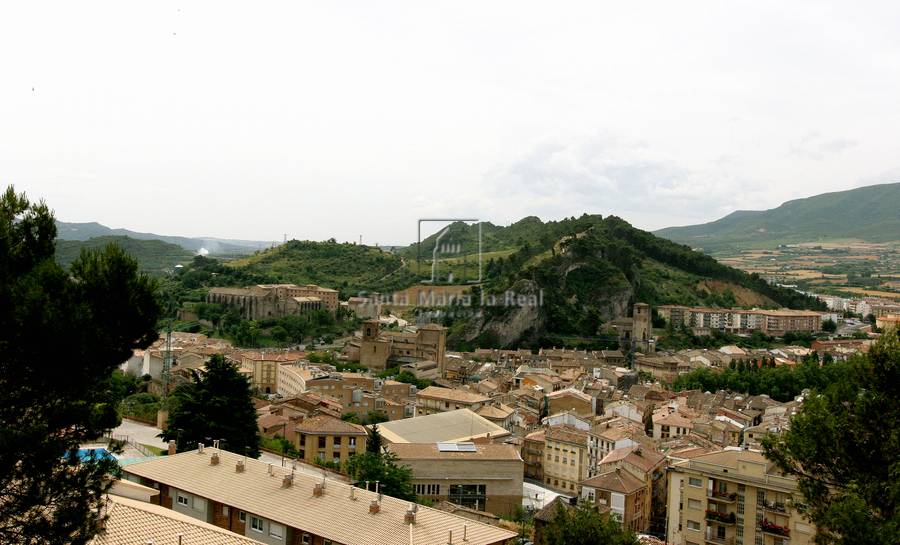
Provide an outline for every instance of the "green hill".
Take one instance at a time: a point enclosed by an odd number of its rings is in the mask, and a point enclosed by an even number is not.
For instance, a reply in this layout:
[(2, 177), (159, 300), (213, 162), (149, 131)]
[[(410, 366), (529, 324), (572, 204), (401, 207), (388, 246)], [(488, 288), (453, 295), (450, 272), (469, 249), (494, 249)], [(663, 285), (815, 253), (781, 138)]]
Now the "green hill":
[(110, 244), (116, 244), (137, 260), (140, 270), (153, 274), (160, 274), (167, 270), (171, 270), (178, 264), (182, 264), (191, 260), (193, 253), (177, 245), (157, 240), (139, 240), (123, 236), (101, 236), (82, 241), (57, 239), (55, 258), (62, 266), (67, 266), (77, 258), (83, 248), (92, 249), (101, 249)]
[(763, 211), (737, 211), (716, 221), (700, 225), (667, 228), (654, 232), (659, 236), (713, 253), (753, 248), (771, 248), (784, 243), (814, 242), (841, 239), (856, 239), (872, 242), (900, 241), (900, 182), (865, 187), (789, 201), (774, 209)]
[(256, 283), (290, 283), (303, 284), (312, 283), (339, 290), (343, 299), (362, 291), (375, 290), (385, 291), (404, 288), (412, 284), (413, 279), (400, 256), (372, 247), (347, 243), (302, 241), (292, 240), (275, 248), (258, 252), (245, 258), (222, 263), (212, 259), (197, 259), (179, 275), (187, 289), (215, 286), (238, 286)]
[(538, 345), (557, 344), (557, 340), (569, 338), (592, 338), (602, 324), (626, 313), (631, 303), (639, 301), (656, 306), (662, 304), (759, 307), (823, 308), (822, 303), (792, 290), (772, 286), (759, 277), (721, 264), (709, 256), (635, 228), (620, 218), (591, 216), (587, 228), (574, 236), (567, 236), (554, 244), (524, 247), (504, 258), (488, 261), (483, 291), (499, 296), (508, 290), (528, 294), (541, 294), (541, 305), (535, 309), (499, 307), (484, 307), (482, 318), (456, 325), (453, 341), (459, 343), (514, 345), (522, 343)]

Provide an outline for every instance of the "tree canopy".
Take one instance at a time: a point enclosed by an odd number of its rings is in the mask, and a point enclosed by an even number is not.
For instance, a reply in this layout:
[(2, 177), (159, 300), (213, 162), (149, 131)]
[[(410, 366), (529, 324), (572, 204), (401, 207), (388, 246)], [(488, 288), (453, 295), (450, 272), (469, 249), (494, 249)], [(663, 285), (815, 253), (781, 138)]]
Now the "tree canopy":
[(239, 373), (235, 365), (226, 361), (223, 355), (213, 355), (207, 363), (204, 371), (192, 371), (192, 381), (179, 386), (173, 393), (173, 404), (169, 415), (167, 429), (160, 435), (166, 440), (175, 440), (179, 451), (196, 449), (199, 443), (210, 445), (214, 440), (218, 440), (222, 449), (256, 458), (259, 454), (260, 441), (257, 426), (257, 414), (253, 404), (250, 385), (247, 379)]
[(808, 515), (818, 528), (817, 543), (848, 545), (883, 545), (900, 543), (900, 455), (900, 359), (900, 341), (897, 330), (891, 328), (873, 345), (868, 355), (851, 361), (853, 372), (808, 396), (798, 414), (793, 417), (790, 429), (782, 437), (767, 439), (764, 443), (766, 454), (785, 472), (797, 477)]
[(114, 244), (99, 250), (82, 251), (67, 271), (54, 261), (55, 222), (45, 203), (34, 204), (10, 187), (0, 197), (0, 392), (0, 523), (0, 542), (12, 544), (63, 543), (87, 543), (99, 529), (101, 499), (111, 483), (106, 475), (118, 473), (116, 461), (91, 457), (81, 460), (77, 452), (79, 444), (96, 438), (119, 422), (116, 407), (126, 389), (111, 372), (140, 348), (145, 348), (158, 337), (155, 327), (160, 311), (153, 280), (138, 273), (137, 263)]
[(622, 529), (620, 524), (609, 516), (600, 514), (591, 505), (580, 505), (576, 508), (566, 509), (562, 502), (557, 502), (556, 510), (553, 520), (543, 529), (544, 544), (549, 545), (594, 544), (599, 545), (637, 545), (637, 540), (633, 532)]

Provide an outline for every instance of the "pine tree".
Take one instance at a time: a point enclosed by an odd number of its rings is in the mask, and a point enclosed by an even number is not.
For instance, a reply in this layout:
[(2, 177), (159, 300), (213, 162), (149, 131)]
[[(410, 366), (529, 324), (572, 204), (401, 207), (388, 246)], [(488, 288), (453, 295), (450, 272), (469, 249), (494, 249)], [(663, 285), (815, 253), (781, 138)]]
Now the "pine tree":
[(900, 419), (900, 339), (896, 330), (886, 331), (872, 347), (867, 357), (861, 357), (851, 362), (852, 372), (831, 383), (821, 392), (815, 391), (806, 398), (800, 411), (792, 420), (790, 429), (780, 438), (770, 438), (764, 441), (766, 454), (781, 470), (798, 478), (807, 514), (817, 527), (817, 543), (831, 543), (843, 545), (884, 545), (900, 543), (900, 427), (896, 426)]
[(78, 445), (96, 438), (118, 423), (117, 400), (110, 374), (137, 349), (147, 347), (158, 336), (154, 326), (160, 314), (153, 281), (137, 272), (137, 263), (114, 245), (100, 251), (84, 251), (66, 271), (54, 261), (55, 220), (45, 203), (34, 204), (10, 187), (0, 197), (0, 393), (0, 544), (86, 543), (96, 534), (101, 517), (99, 507), (110, 482), (106, 475), (118, 473), (116, 461), (96, 459), (78, 460)]
[(256, 458), (260, 453), (256, 411), (252, 401), (251, 389), (248, 380), (238, 372), (237, 366), (229, 362), (221, 355), (213, 355), (207, 363), (203, 372), (192, 371), (192, 382), (177, 387), (173, 395), (174, 404), (169, 415), (167, 429), (160, 435), (166, 440), (176, 440), (179, 450), (193, 450), (201, 443), (209, 445), (216, 439), (222, 449)]

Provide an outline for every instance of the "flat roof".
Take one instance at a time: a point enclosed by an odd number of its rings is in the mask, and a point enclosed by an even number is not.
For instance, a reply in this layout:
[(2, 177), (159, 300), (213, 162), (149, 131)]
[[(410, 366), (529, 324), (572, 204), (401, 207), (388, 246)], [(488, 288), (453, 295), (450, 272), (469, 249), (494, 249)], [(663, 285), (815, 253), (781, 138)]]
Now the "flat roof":
[(508, 444), (475, 444), (473, 449), (466, 451), (461, 450), (457, 451), (442, 450), (437, 443), (397, 443), (388, 445), (388, 451), (395, 453), (400, 460), (457, 460), (461, 459), (495, 461), (522, 461), (521, 457), (515, 446)]
[[(297, 528), (346, 545), (408, 545), (410, 541), (410, 526), (403, 521), (410, 502), (387, 496), (382, 497), (379, 514), (369, 513), (370, 502), (379, 496), (375, 493), (333, 480), (327, 481), (324, 495), (313, 496), (314, 485), (321, 484), (323, 479), (298, 472), (294, 474), (292, 486), (282, 488), (283, 477), (292, 473), (288, 470), (222, 450), (207, 448), (201, 454), (197, 449), (128, 466), (122, 469), (127, 474), (143, 477), (265, 518), (293, 528)], [(420, 505), (412, 528), (414, 544), (445, 545), (450, 531), (456, 536), (462, 536), (464, 527), (470, 544), (477, 545), (499, 544), (515, 537), (516, 533)], [(237, 461), (244, 461), (245, 469), (242, 473), (235, 470)], [(210, 462), (213, 453), (219, 454), (220, 462), (213, 466)], [(355, 499), (350, 498), (352, 488)], [(269, 467), (274, 475), (268, 475)]]

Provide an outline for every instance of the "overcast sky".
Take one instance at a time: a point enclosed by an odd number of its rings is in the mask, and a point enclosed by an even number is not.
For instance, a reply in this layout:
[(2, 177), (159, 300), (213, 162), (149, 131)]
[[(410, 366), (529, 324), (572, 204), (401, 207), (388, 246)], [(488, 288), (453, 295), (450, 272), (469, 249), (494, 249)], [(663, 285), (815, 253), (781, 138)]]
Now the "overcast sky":
[(615, 214), (646, 229), (710, 221), (736, 209), (765, 209), (792, 198), (900, 179), (900, 2), (753, 1), (627, 2), (372, 1), (348, 2), (113, 2), (4, 2), (0, 10), (0, 183), (46, 199), (59, 219), (169, 234), (273, 240), (283, 238), (356, 240), (360, 234), (366, 243), (414, 242), (418, 217), (477, 217), (504, 225), (529, 214), (553, 220), (583, 213)]

